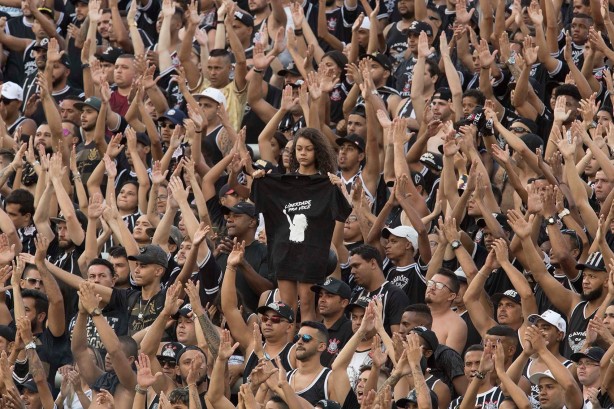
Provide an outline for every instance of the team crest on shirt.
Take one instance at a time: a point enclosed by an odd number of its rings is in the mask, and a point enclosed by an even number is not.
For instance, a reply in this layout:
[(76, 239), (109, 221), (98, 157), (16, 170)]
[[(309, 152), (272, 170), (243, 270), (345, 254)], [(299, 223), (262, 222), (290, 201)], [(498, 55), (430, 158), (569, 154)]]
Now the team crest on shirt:
[(330, 339), (329, 342), (327, 351), (329, 354), (336, 355), (339, 351), (339, 345), (340, 341), (337, 339)]
[(333, 101), (341, 101), (342, 98), (339, 89), (334, 89), (332, 93), (331, 94), (330, 99)]
[(334, 32), (338, 23), (337, 18), (331, 18), (327, 20), (327, 27), (330, 32)]
[(500, 402), (494, 401), (486, 401), (482, 403), (482, 409), (497, 409), (498, 407), (498, 403)]

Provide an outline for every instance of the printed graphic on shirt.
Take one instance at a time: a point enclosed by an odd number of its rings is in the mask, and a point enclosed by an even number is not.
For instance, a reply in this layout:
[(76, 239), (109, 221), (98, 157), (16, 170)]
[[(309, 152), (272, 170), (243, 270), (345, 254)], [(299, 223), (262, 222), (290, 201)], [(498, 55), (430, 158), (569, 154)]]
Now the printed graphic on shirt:
[(307, 229), (308, 225), (307, 217), (301, 213), (295, 214), (291, 217), (288, 213), (288, 211), (308, 210), (311, 206), (311, 200), (287, 204), (283, 210), (284, 215), (285, 214), (289, 224), (289, 241), (297, 243), (301, 243), (305, 241), (305, 230)]

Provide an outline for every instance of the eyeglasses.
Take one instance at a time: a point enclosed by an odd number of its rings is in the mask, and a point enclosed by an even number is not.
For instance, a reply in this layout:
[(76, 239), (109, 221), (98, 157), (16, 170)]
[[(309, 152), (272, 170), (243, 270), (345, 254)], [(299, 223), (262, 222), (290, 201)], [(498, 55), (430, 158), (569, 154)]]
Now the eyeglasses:
[(520, 133), (524, 134), (529, 133), (529, 130), (526, 129), (522, 127), (513, 127), (509, 128), (509, 130), (514, 133)]
[(41, 279), (29, 278), (23, 279), (26, 281), (31, 285), (43, 285), (43, 280)]
[(447, 288), (448, 290), (452, 292), (452, 291), (449, 286), (441, 282), (437, 282), (432, 280), (428, 280), (427, 283), (427, 288), (435, 287), (438, 290), (442, 290), (443, 288)]
[(305, 334), (296, 334), (294, 338), (294, 343), (296, 343), (300, 340), (302, 340), (303, 343), (308, 343), (312, 340), (314, 339), (311, 335)]
[(275, 315), (272, 316), (262, 315), (261, 318), (262, 323), (266, 323), (270, 320), (273, 324), (277, 324), (283, 321), (287, 321), (282, 318), (282, 317)]
[(600, 366), (600, 364), (599, 362), (589, 361), (579, 361), (577, 364), (578, 367), (595, 367)]
[(172, 130), (175, 129), (176, 125), (170, 122), (160, 122), (160, 127), (163, 128), (168, 128)]
[(160, 195), (162, 196), (158, 196), (157, 199), (159, 201), (164, 201), (168, 199), (168, 196), (164, 195)]

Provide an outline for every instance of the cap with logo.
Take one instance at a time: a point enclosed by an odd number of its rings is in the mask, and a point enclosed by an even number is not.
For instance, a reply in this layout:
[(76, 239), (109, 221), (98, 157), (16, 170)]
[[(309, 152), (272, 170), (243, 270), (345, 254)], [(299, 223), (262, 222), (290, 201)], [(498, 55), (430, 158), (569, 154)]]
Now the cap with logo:
[(177, 317), (189, 317), (190, 315), (193, 311), (190, 303), (187, 303), (180, 308), (177, 313)]
[(414, 20), (411, 24), (408, 29), (408, 34), (418, 34), (418, 35), (423, 31), (428, 35), (426, 36), (432, 37), (433, 35), (433, 29), (428, 23), (421, 21)]
[(314, 407), (319, 407), (322, 409), (341, 409), (341, 405), (337, 402), (332, 400), (322, 399), (315, 404)]
[(584, 263), (580, 263), (575, 266), (579, 270), (587, 269), (595, 271), (606, 271), (605, 262), (603, 256), (601, 252), (592, 252)]
[(224, 184), (220, 189), (218, 195), (220, 197), (227, 195), (235, 194), (236, 192), (231, 188), (229, 184)]
[(164, 114), (160, 116), (160, 119), (163, 118), (167, 119), (172, 123), (175, 125), (181, 125), (186, 117), (185, 113), (183, 111), (176, 109), (168, 109)]
[(293, 61), (290, 61), (282, 70), (278, 71), (278, 76), (284, 77), (285, 76), (289, 74), (292, 75), (297, 76), (301, 76), (300, 72), (298, 70)]
[(420, 172), (411, 171), (411, 177), (415, 186), (417, 187), (420, 186), (424, 189), (426, 187), (426, 183), (423, 176)]
[(311, 290), (317, 293), (320, 290), (324, 290), (331, 294), (338, 295), (345, 299), (351, 299), (351, 289), (348, 284), (342, 281), (332, 277), (328, 277), (324, 283), (312, 286)]
[(367, 54), (362, 57), (363, 58), (369, 58), (376, 62), (380, 65), (386, 70), (388, 71), (392, 71), (392, 65), (389, 59), (385, 54), (377, 52), (376, 52), (372, 54)]
[(234, 14), (234, 18), (239, 21), (243, 24), (248, 27), (254, 27), (254, 19), (250, 14), (246, 12), (241, 10), (237, 10)]
[(364, 152), (366, 147), (365, 140), (360, 136), (356, 134), (350, 134), (349, 136), (337, 138), (335, 142), (339, 146), (343, 146), (344, 143), (348, 143), (352, 145), (354, 145), (362, 152)]
[(81, 110), (86, 106), (90, 107), (99, 112), (101, 108), (102, 103), (100, 99), (96, 97), (89, 97), (83, 102), (78, 102), (73, 105), (78, 109)]
[(249, 202), (241, 201), (231, 207), (223, 206), (222, 209), (222, 213), (226, 215), (230, 213), (241, 214), (245, 214), (253, 218), (256, 217), (256, 212), (255, 205)]
[(181, 350), (185, 347), (182, 343), (176, 342), (167, 342), (162, 348), (160, 354), (156, 355), (159, 361), (169, 361), (176, 362), (177, 354)]
[(355, 307), (359, 307), (365, 309), (367, 308), (371, 300), (369, 297), (362, 296), (357, 299), (349, 304), (346, 308), (346, 311), (349, 312)]
[(147, 245), (139, 249), (140, 253), (136, 255), (132, 255), (128, 256), (128, 260), (137, 261), (143, 264), (152, 264), (159, 265), (167, 269), (168, 263), (168, 258), (167, 254), (160, 246), (156, 245)]
[(556, 379), (550, 370), (546, 370), (545, 372), (539, 372), (534, 374), (529, 377), (530, 382), (533, 384), (538, 385), (540, 380), (543, 378), (548, 378), (552, 380), (556, 381)]
[(295, 322), (294, 321), (294, 313), (292, 308), (284, 303), (280, 301), (276, 302), (270, 303), (268, 305), (259, 307), (257, 310), (258, 313), (263, 314), (269, 311), (273, 311), (280, 316), (286, 319), (291, 323)]
[(382, 231), (382, 238), (388, 239), (392, 235), (400, 238), (404, 238), (408, 240), (412, 245), (415, 251), (418, 249), (418, 233), (413, 227), (401, 225), (394, 228), (385, 227)]
[(125, 51), (123, 49), (115, 47), (108, 47), (101, 53), (97, 55), (97, 58), (101, 61), (109, 63), (114, 64), (121, 55), (125, 54)]
[(602, 348), (598, 347), (591, 347), (583, 352), (578, 352), (571, 354), (570, 358), (572, 361), (577, 363), (580, 359), (585, 358), (589, 359), (596, 362), (600, 362), (606, 352)]
[(516, 303), (521, 305), (521, 298), (518, 293), (514, 290), (508, 290), (502, 293), (497, 293), (492, 296), (491, 299), (492, 300), (494, 305), (496, 306), (502, 298), (506, 298), (510, 299)]
[[(409, 403), (413, 403), (418, 404), (418, 399), (417, 394), (414, 388), (408, 395), (407, 397), (399, 399), (395, 403), (396, 406), (400, 408), (406, 408)], [(431, 402), (431, 408), (438, 408), (438, 397), (433, 390), (429, 390), (430, 394)]]
[(23, 101), (23, 91), (22, 87), (17, 84), (13, 82), (8, 81), (3, 83), (0, 93), (2, 97), (6, 99), (11, 100)]
[(227, 103), (226, 97), (224, 95), (219, 89), (209, 87), (204, 90), (200, 93), (192, 95), (195, 99), (202, 98), (208, 98), (225, 107), (226, 107)]
[(430, 350), (434, 352), (438, 348), (439, 344), (436, 334), (431, 330), (430, 330), (425, 327), (421, 326), (417, 326), (410, 331), (417, 334), (423, 338), (429, 346)]
[(32, 47), (33, 50), (47, 50), (48, 48), (49, 38), (43, 38), (35, 43)]
[(452, 101), (452, 94), (450, 89), (446, 87), (441, 87), (436, 90), (431, 99), (431, 101), (438, 100)]
[(443, 156), (438, 153), (429, 152), (425, 152), (419, 159), (422, 164), (429, 168), (439, 171), (443, 170)]
[(529, 315), (528, 320), (531, 324), (535, 325), (540, 319), (551, 325), (564, 334), (566, 333), (566, 321), (562, 318), (560, 314), (554, 311), (550, 310), (546, 310), (545, 312), (540, 315), (538, 314), (533, 314)]

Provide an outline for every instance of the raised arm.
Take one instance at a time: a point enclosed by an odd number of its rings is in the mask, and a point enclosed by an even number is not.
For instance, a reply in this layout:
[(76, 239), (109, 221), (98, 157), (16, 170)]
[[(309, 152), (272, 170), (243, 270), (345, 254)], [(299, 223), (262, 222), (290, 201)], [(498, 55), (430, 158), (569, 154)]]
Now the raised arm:
[(62, 294), (56, 280), (50, 273), (46, 266), (45, 261), (49, 244), (49, 240), (44, 236), (39, 234), (35, 240), (36, 247), (35, 260), (36, 266), (41, 276), (49, 303), (47, 318), (47, 326), (52, 334), (56, 337), (59, 337), (65, 333), (65, 325), (66, 321), (64, 303)]

